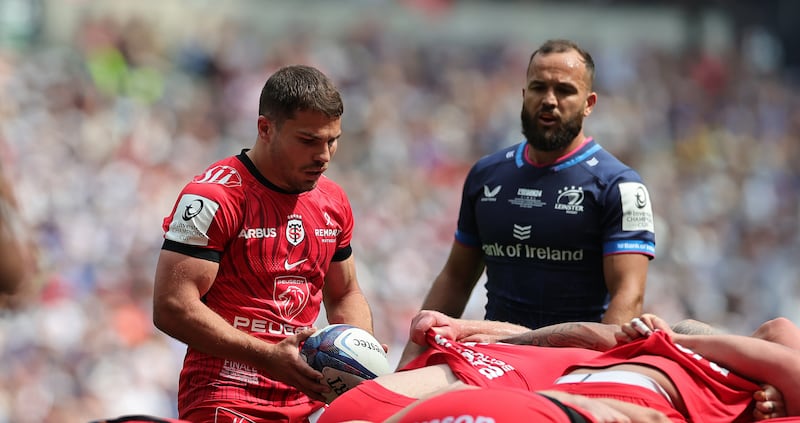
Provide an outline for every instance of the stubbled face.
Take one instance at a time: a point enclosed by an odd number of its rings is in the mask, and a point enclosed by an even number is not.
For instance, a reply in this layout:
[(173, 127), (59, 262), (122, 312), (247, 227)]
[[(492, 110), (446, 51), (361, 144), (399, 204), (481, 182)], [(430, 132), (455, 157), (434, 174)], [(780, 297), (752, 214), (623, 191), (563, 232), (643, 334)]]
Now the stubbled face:
[(342, 132), (340, 118), (331, 118), (322, 113), (313, 111), (298, 111), (292, 119), (287, 119), (280, 125), (276, 125), (263, 116), (259, 116), (259, 129), (266, 132), (267, 151), (269, 152), (268, 167), (265, 177), (277, 186), (290, 192), (304, 192), (315, 188), (322, 174), (327, 170), (330, 161), (336, 152), (338, 140)]
[(561, 53), (537, 54), (529, 65), (526, 86), (523, 90), (523, 102), (521, 114), (522, 132), (528, 142), (534, 149), (542, 151), (557, 151), (566, 149), (581, 132), (584, 118), (590, 114), (596, 100), (596, 94), (590, 91), (590, 79), (585, 65), (577, 51), (572, 50)]

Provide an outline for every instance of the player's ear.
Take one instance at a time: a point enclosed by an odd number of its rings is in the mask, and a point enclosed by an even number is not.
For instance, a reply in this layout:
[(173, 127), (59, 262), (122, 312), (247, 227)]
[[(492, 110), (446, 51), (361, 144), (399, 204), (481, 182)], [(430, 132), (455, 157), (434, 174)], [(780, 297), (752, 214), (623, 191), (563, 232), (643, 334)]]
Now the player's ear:
[(586, 102), (586, 106), (584, 110), (584, 117), (586, 117), (590, 115), (597, 101), (597, 96), (596, 92), (591, 92), (587, 97)]
[(268, 139), (270, 138), (271, 133), (274, 129), (274, 124), (272, 120), (263, 115), (258, 116), (257, 124), (258, 134), (259, 138)]

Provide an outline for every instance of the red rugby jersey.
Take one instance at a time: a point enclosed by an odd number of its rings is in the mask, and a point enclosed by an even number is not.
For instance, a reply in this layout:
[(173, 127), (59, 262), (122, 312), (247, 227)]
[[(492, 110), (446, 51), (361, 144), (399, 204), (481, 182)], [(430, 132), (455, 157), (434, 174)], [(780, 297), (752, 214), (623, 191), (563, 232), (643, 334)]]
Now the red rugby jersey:
[(750, 405), (753, 393), (760, 387), (752, 381), (748, 380), (688, 349), (672, 342), (664, 331), (656, 331), (651, 336), (626, 344), (618, 346), (591, 360), (577, 364), (576, 367), (607, 367), (611, 365), (625, 363), (638, 363), (657, 368), (668, 376), (675, 384), (688, 410), (687, 420), (706, 423), (752, 421)]
[[(316, 188), (299, 194), (285, 193), (263, 178), (243, 151), (241, 154), (218, 161), (184, 187), (170, 215), (164, 219), (165, 243), (164, 248), (219, 262), (219, 269), (215, 281), (203, 299), (206, 304), (235, 327), (256, 337), (272, 342), (277, 342), (301, 329), (312, 326), (319, 314), (324, 277), (335, 254), (340, 261), (348, 256), (353, 227), (352, 209), (344, 191), (327, 177), (321, 177)], [(234, 399), (274, 407), (306, 403), (311, 401), (296, 389), (269, 379), (259, 370), (243, 364), (210, 356), (188, 347), (180, 377), (179, 409), (185, 409), (201, 401)]]
[(449, 340), (436, 334), (432, 330), (427, 332), (427, 340), (430, 347), (401, 370), (407, 370), (429, 365), (446, 363), (461, 381), (471, 385), (483, 387), (503, 387), (530, 390), (544, 389), (550, 387), (555, 380), (563, 374), (567, 367), (577, 362), (588, 360), (600, 354), (600, 352), (581, 348), (549, 347), (495, 343), (490, 344), (478, 343), (463, 343)]

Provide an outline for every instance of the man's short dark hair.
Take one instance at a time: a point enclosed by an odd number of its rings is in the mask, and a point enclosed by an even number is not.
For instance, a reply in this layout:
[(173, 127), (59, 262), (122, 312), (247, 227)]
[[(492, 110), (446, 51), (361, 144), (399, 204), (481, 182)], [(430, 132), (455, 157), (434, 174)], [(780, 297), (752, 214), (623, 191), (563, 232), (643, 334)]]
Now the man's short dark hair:
[(311, 111), (320, 112), (332, 118), (339, 118), (343, 113), (343, 103), (339, 91), (330, 79), (316, 68), (304, 65), (290, 65), (280, 69), (270, 76), (262, 89), (259, 102), (259, 115), (263, 115), (279, 124), (294, 117), (295, 113), (299, 111)]

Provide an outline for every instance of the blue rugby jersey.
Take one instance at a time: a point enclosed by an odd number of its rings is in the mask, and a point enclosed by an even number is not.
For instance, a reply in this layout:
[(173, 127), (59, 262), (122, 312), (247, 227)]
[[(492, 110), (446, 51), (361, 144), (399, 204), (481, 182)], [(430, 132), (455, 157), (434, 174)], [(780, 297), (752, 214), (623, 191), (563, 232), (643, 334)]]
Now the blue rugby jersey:
[(464, 184), (461, 206), (455, 238), (465, 245), (482, 249), (487, 269), (486, 319), (512, 322), (534, 328), (565, 321), (600, 321), (608, 305), (609, 299), (602, 268), (602, 258), (609, 254), (638, 253), (653, 258), (655, 250), (653, 215), (648, 192), (638, 173), (624, 164), (590, 138), (582, 146), (553, 164), (538, 167), (527, 160), (525, 142), (485, 156), (472, 167)]

